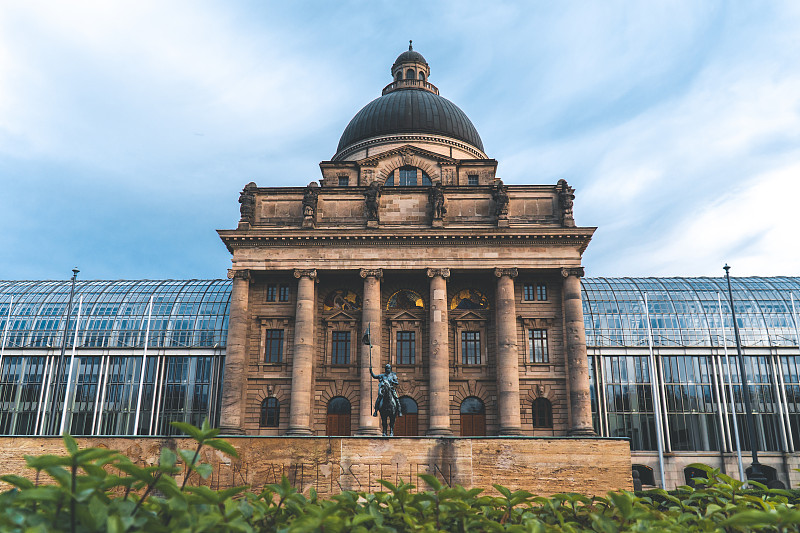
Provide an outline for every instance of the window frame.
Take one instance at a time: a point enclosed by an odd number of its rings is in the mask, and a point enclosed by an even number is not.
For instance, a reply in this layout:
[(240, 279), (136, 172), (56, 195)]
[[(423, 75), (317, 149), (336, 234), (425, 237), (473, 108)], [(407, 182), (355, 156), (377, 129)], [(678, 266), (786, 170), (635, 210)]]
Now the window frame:
[[(549, 364), (549, 353), (548, 332), (548, 328), (532, 328), (526, 328), (527, 334), (527, 338), (528, 364)], [(542, 349), (542, 360), (537, 360), (537, 340)], [(542, 334), (541, 338), (537, 339), (534, 337), (537, 332)]]
[[(280, 400), (274, 396), (270, 396), (262, 399), (259, 420), (259, 428), (278, 428), (280, 425)], [(270, 411), (273, 410), (274, 416), (274, 423), (270, 424)], [(275, 405), (270, 407), (271, 400), (274, 400)]]

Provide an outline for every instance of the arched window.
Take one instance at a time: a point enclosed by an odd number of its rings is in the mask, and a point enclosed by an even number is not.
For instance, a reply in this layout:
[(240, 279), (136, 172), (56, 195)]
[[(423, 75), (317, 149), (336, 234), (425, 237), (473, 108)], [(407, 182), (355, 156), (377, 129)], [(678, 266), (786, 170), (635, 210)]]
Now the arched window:
[(646, 465), (638, 464), (632, 464), (632, 471), (638, 472), (640, 481), (644, 485), (648, 485), (655, 486), (654, 472), (652, 468)]
[(396, 309), (424, 309), (424, 302), (421, 296), (414, 291), (407, 289), (401, 289), (390, 296), (387, 305), (387, 310)]
[(486, 436), (485, 422), (486, 416), (484, 402), (475, 396), (465, 398), (462, 402), (460, 407), (461, 429), (461, 436)]
[(263, 400), (261, 404), (260, 423), (260, 427), (279, 427), (280, 403), (278, 399), (274, 397), (268, 397)]
[(396, 81), (400, 81), (402, 78), (402, 71), (397, 71), (395, 75), (395, 79)]
[(430, 177), (422, 170), (416, 167), (410, 166), (404, 166), (391, 172), (387, 177), (384, 183), (384, 186), (392, 186), (396, 185), (403, 186), (416, 186), (420, 184), (424, 186), (430, 186), (432, 183)]
[(419, 72), (419, 80), (421, 81), (425, 81), (425, 74), (423, 72)]
[(338, 396), (333, 398), (328, 402), (327, 409), (327, 414), (326, 433), (330, 436), (351, 436), (350, 422), (351, 404), (345, 397)]
[(469, 288), (459, 291), (452, 299), (450, 305), (450, 310), (483, 309), (489, 309), (489, 299), (478, 290)]
[(552, 406), (550, 401), (545, 398), (541, 397), (536, 399), (532, 402), (533, 428), (553, 428), (552, 415)]
[(416, 78), (415, 73), (413, 69), (407, 69), (406, 74), (406, 79), (414, 79)]
[(402, 406), (403, 416), (397, 418), (395, 425), (395, 436), (418, 436), (418, 407), (416, 401), (408, 396), (404, 396), (400, 398), (400, 400)]

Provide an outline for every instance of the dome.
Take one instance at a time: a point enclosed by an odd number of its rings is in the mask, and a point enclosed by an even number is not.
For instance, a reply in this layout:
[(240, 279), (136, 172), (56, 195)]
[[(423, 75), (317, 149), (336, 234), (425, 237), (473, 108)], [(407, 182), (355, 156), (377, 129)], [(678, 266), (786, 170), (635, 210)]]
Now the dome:
[[(398, 133), (416, 133), (440, 135), (458, 139), (484, 152), (483, 143), (475, 127), (463, 111), (450, 101), (430, 91), (422, 89), (408, 88), (390, 92), (372, 101), (359, 111), (345, 128), (338, 145), (337, 154), (352, 144), (373, 137)], [(412, 52), (404, 52), (401, 56)]]
[(398, 56), (393, 65), (394, 66), (398, 65), (402, 63), (421, 63), (427, 65), (427, 62), (423, 56), (418, 52), (411, 49), (402, 53)]

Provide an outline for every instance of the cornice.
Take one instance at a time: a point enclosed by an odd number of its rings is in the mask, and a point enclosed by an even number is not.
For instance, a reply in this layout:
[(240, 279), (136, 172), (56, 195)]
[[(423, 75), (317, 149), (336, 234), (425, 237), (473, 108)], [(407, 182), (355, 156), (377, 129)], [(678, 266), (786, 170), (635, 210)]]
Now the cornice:
[(347, 234), (315, 230), (269, 231), (259, 231), (217, 230), (230, 253), (236, 248), (283, 246), (291, 245), (306, 246), (327, 246), (339, 244), (348, 246), (431, 245), (466, 245), (470, 246), (500, 242), (504, 245), (525, 245), (534, 244), (547, 245), (578, 246), (581, 253), (586, 249), (596, 228), (592, 227), (577, 227), (575, 228), (554, 228), (540, 229), (534, 232), (514, 228), (510, 231), (494, 232), (467, 233), (450, 231), (390, 232), (371, 232), (364, 230)]

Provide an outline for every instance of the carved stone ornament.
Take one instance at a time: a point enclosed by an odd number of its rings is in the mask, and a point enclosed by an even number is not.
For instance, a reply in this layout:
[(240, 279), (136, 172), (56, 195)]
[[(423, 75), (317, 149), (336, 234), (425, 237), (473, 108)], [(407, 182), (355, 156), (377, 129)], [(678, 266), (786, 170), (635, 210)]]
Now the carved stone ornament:
[(562, 226), (567, 227), (574, 227), (575, 225), (573, 214), (573, 201), (575, 197), (573, 188), (568, 185), (565, 179), (560, 179), (557, 184), (556, 188), (558, 193), (559, 206), (561, 210), (562, 218)]
[(436, 277), (438, 276), (444, 278), (450, 278), (450, 272), (449, 268), (427, 268), (427, 276), (430, 278)]
[(508, 217), (508, 209), (509, 199), (506, 187), (501, 180), (498, 179), (495, 184), (492, 191), (492, 196), (495, 203), (495, 215), (497, 219), (503, 219)]
[(379, 268), (377, 269), (371, 269), (362, 268), (360, 271), (360, 277), (362, 278), (373, 277), (379, 279), (383, 278), (383, 270)]
[(245, 222), (252, 223), (255, 213), (255, 190), (257, 187), (254, 182), (250, 182), (242, 190), (239, 197), (241, 222)]
[(378, 212), (380, 192), (380, 186), (377, 181), (373, 181), (364, 194), (365, 198), (365, 205), (367, 213), (367, 221), (378, 221)]
[(402, 150), (400, 154), (402, 162), (404, 166), (409, 166), (413, 163), (412, 162), (413, 153), (407, 150)]
[(228, 279), (250, 279), (251, 273), (249, 269), (238, 269), (240, 270), (232, 269), (228, 269), (227, 274)]
[(313, 279), (317, 279), (317, 273), (316, 269), (294, 269), (294, 277), (300, 279), (298, 278), (307, 277)]
[(304, 192), (303, 203), (303, 213), (304, 217), (314, 217), (316, 212), (319, 192), (318, 190), (319, 186), (317, 183), (312, 181), (306, 188)]
[(445, 198), (441, 183), (442, 182), (437, 182), (429, 191), (429, 200), (431, 204), (433, 212), (433, 219), (442, 219), (447, 211), (445, 205)]
[(585, 273), (584, 271), (584, 267), (577, 267), (573, 268), (562, 268), (561, 273), (562, 277), (566, 278), (570, 276), (584, 277)]
[(506, 276), (513, 278), (518, 276), (518, 268), (495, 268), (494, 271), (495, 276), (499, 278)]

